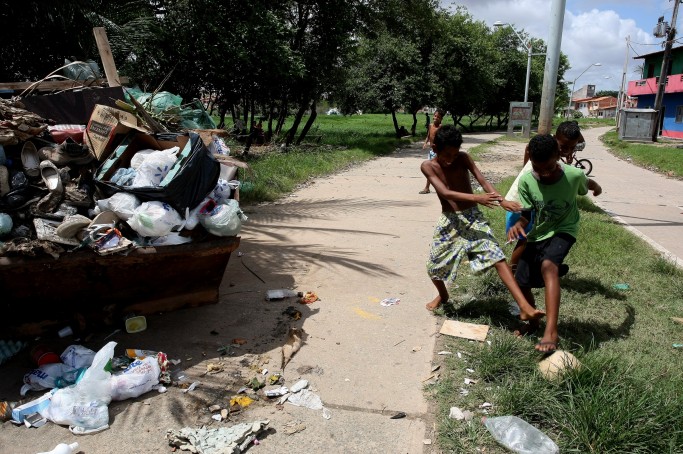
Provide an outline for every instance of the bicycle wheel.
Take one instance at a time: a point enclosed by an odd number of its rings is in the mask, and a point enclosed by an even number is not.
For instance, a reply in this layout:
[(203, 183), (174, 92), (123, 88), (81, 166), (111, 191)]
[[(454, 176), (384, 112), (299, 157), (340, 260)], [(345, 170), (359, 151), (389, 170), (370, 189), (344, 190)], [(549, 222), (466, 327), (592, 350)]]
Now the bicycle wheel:
[(576, 167), (584, 171), (584, 172), (588, 177), (592, 171), (592, 167), (593, 169), (592, 163), (587, 159), (580, 159), (575, 162), (575, 167)]

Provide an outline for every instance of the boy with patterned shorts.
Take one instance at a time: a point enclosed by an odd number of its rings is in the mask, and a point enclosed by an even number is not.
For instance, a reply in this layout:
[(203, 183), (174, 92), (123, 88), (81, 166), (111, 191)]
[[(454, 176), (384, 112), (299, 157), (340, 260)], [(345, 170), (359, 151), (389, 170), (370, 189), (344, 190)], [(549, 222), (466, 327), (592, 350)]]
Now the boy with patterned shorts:
[[(438, 296), (425, 306), (432, 311), (449, 298), (446, 282), (454, 282), (459, 265), (463, 258), (467, 257), (473, 271), (478, 272), (494, 267), (520, 308), (520, 319), (525, 320), (537, 320), (546, 314), (531, 306), (517, 284), (512, 273), (505, 260), (505, 256), (494, 237), (486, 220), (476, 205), (480, 204), (492, 208), (499, 205), (508, 210), (521, 210), (519, 203), (505, 201), (481, 173), (468, 154), (460, 151), (462, 137), (459, 131), (452, 125), (444, 125), (437, 132), (434, 139), (436, 158), (422, 162), (421, 170), (430, 183), (435, 189), (441, 203), (442, 213), (434, 232), (427, 269), (429, 275), (438, 292)], [(471, 173), (487, 193), (474, 194), (470, 182)]]

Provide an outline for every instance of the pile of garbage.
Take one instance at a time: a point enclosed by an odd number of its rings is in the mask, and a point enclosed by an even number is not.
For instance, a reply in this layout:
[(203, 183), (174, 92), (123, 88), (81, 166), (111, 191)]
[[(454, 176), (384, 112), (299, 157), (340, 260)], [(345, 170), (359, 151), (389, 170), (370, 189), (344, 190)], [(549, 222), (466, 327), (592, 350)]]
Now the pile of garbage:
[[(96, 106), (88, 125), (54, 124), (27, 110), (18, 98), (0, 101), (0, 255), (27, 255), (49, 254), (57, 259), (65, 250), (90, 249), (100, 255), (129, 252), (136, 247), (182, 244), (208, 236), (233, 236), (239, 233), (244, 216), (237, 200), (240, 183), (237, 179), (237, 168), (229, 158), (230, 150), (218, 134), (199, 134), (195, 132), (154, 134), (133, 116), (112, 107)], [(199, 225), (202, 232), (192, 232)]]
[(40, 427), (48, 421), (67, 426), (73, 434), (89, 434), (108, 429), (109, 419), (108, 406), (111, 401), (119, 401), (137, 397), (154, 389), (165, 393), (164, 383), (169, 385), (168, 360), (164, 352), (144, 352), (149, 356), (141, 355), (139, 350), (126, 350), (126, 356), (114, 357), (115, 342), (109, 342), (97, 353), (81, 345), (71, 345), (58, 357), (52, 353), (34, 349), (34, 358), (39, 366), (25, 375), (20, 395), (24, 396), (30, 391), (50, 390), (36, 399), (12, 403), (4, 402), (0, 410), (0, 421), (9, 420), (18, 425), (23, 424), (29, 427)]

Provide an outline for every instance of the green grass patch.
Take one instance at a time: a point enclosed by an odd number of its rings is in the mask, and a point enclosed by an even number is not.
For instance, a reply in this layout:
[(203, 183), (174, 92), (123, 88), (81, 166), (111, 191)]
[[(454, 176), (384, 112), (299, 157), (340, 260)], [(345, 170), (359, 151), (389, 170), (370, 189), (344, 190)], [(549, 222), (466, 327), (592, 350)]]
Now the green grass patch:
[(616, 131), (611, 131), (602, 136), (603, 142), (611, 149), (612, 153), (637, 165), (678, 178), (683, 178), (683, 149), (679, 148), (680, 142), (672, 142), (664, 139), (656, 144), (652, 143), (639, 143), (620, 140)]
[[(512, 331), (519, 323), (508, 309), (512, 299), (494, 271), (475, 276), (465, 272), (458, 278), (451, 302), (440, 309), (439, 314), (463, 321), (490, 325), (489, 344), (450, 338), (444, 338), (444, 349), (463, 353), (461, 359), (453, 354), (442, 368), (442, 381), (426, 389), (438, 405), (438, 441), (443, 452), (474, 452), (502, 453), (507, 451), (496, 443), (480, 421), (483, 411), (479, 406), (486, 401), (494, 404), (489, 415), (516, 415), (533, 424), (553, 439), (563, 452), (600, 453), (683, 453), (683, 427), (674, 422), (683, 420), (683, 399), (679, 398), (683, 383), (683, 352), (671, 344), (683, 342), (683, 329), (671, 321), (672, 316), (682, 316), (683, 271), (606, 215), (585, 196), (580, 200), (581, 220), (579, 236), (566, 261), (571, 271), (561, 280), (562, 294), (559, 322), (560, 348), (572, 352), (584, 365), (554, 381), (544, 380), (536, 367), (541, 357), (532, 347), (539, 337), (514, 338)], [(504, 211), (483, 209), (500, 243), (504, 242)], [(451, 406), (472, 411), (477, 416), (469, 422), (450, 420), (447, 416)], [(540, 307), (544, 307), (544, 296), (541, 288), (533, 292)], [(496, 187), (504, 194), (513, 179), (508, 178)], [(476, 385), (464, 385), (464, 377), (479, 380)], [(628, 284), (628, 290), (618, 290), (614, 284)], [(503, 247), (509, 258), (512, 245)]]

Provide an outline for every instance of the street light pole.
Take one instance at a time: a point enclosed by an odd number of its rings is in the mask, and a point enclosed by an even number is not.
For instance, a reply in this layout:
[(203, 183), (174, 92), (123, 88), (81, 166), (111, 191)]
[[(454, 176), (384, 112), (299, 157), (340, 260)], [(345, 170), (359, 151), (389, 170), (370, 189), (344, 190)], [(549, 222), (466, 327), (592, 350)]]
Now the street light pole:
[(574, 80), (572, 84), (572, 89), (570, 92), (569, 96), (569, 100), (567, 108), (567, 118), (569, 118), (572, 100), (573, 99), (573, 95), (575, 88), (575, 84), (578, 79), (587, 71), (592, 67), (595, 66), (602, 66), (601, 63), (593, 63), (587, 68), (577, 77)]
[(530, 80), (531, 65), (532, 59), (532, 44), (530, 39), (527, 43), (520, 35), (512, 26), (512, 25), (508, 23), (504, 23), (500, 21), (496, 21), (493, 25), (496, 27), (501, 27), (507, 25), (511, 28), (518, 38), (522, 44), (527, 50), (527, 62), (526, 75), (524, 97), (524, 102), (528, 102), (528, 96)]

